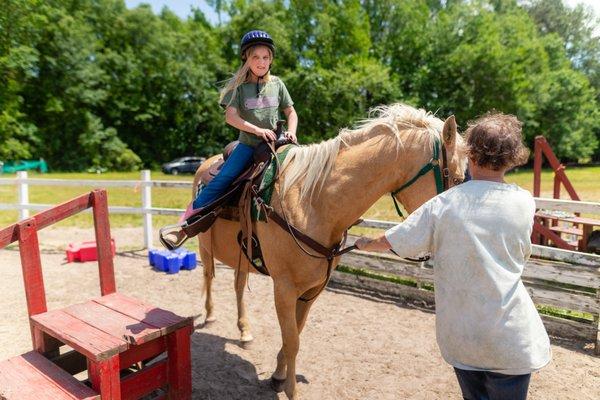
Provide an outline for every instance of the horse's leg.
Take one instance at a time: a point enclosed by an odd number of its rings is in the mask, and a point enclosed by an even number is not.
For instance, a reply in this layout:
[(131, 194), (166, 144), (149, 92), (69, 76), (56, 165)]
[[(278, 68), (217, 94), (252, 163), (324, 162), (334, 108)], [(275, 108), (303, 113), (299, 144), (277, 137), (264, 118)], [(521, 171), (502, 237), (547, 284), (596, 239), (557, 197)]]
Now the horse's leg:
[(212, 280), (213, 282), (215, 268), (214, 267), (214, 259), (210, 251), (206, 249), (200, 243), (199, 248), (200, 257), (204, 268), (204, 281), (203, 290), (205, 298), (205, 306), (206, 316), (205, 323), (215, 322), (216, 318), (214, 315), (214, 308), (212, 296)]
[(244, 269), (244, 265), (242, 265), (235, 270), (235, 288), (238, 313), (238, 328), (240, 332), (242, 346), (245, 347), (251, 343), (254, 338), (250, 332), (250, 324), (247, 315), (246, 307), (243, 299), (244, 293), (248, 278), (248, 271)]
[(295, 364), (296, 358), (299, 348), (299, 335), (296, 317), (296, 305), (297, 301), (295, 293), (295, 288), (292, 283), (275, 281), (275, 304), (282, 335), (282, 353), (283, 357), (278, 356), (278, 365), (272, 377), (272, 382), (276, 390), (276, 383), (285, 379), (284, 390), (288, 398), (296, 400), (297, 398)]
[[(286, 367), (285, 356), (282, 346), (277, 356), (277, 365), (276, 370), (273, 374), (271, 384), (274, 390), (278, 392), (282, 391), (285, 383)], [(304, 326), (310, 309), (315, 300), (313, 299), (307, 302), (299, 300), (296, 303), (296, 318), (298, 333), (300, 335)]]

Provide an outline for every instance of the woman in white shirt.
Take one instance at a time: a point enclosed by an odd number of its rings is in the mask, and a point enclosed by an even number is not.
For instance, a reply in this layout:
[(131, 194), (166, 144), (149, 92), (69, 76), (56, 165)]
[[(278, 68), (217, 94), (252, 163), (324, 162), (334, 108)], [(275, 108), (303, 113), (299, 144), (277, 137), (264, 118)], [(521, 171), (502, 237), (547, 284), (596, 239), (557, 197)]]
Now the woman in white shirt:
[(470, 125), (466, 133), (471, 181), (454, 187), (430, 200), (413, 213), (402, 223), (373, 240), (362, 238), (355, 243), (360, 250), (392, 250), (404, 257), (430, 251), (433, 255), (436, 309), (436, 337), (443, 358), (454, 367), (464, 398), (471, 400), (526, 399), (531, 372), (544, 367), (551, 359), (549, 339), (535, 307), (521, 280), (523, 269), (531, 251), (531, 236), (535, 203), (530, 193), (513, 184), (504, 183), (504, 175), (506, 171), (527, 161), (529, 151), (522, 142), (521, 123), (514, 116), (497, 113), (483, 116)]

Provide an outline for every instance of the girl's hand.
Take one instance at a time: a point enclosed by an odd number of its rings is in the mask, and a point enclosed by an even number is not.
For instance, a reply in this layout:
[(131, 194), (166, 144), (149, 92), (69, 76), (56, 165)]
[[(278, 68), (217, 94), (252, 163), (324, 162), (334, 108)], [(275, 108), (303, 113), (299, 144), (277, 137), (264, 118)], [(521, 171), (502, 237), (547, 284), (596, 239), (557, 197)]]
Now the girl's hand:
[(276, 136), (274, 131), (269, 129), (258, 128), (255, 134), (257, 136), (268, 142), (274, 141), (276, 140)]
[(290, 131), (286, 131), (284, 134), (285, 137), (294, 143), (297, 143), (297, 139), (296, 134)]

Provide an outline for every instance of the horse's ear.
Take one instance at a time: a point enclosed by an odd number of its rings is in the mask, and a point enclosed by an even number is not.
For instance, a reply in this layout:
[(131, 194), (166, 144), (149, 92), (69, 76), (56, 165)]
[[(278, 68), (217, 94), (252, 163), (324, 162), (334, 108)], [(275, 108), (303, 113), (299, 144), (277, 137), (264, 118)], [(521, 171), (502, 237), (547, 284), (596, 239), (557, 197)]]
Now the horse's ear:
[(455, 118), (456, 116), (452, 115), (446, 119), (444, 123), (442, 134), (443, 140), (446, 145), (453, 145), (455, 141), (457, 133), (457, 126)]

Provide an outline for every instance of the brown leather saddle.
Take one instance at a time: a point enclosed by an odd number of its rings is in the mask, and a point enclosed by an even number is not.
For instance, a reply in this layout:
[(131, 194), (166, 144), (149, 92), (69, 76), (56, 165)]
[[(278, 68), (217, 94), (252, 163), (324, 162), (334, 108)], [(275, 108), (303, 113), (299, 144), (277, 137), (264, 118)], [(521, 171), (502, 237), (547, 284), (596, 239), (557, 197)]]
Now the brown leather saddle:
[[(291, 142), (283, 137), (282, 120), (277, 123), (277, 132), (279, 139), (273, 143), (262, 142), (254, 151), (253, 162), (229, 187), (226, 192), (210, 204), (196, 211), (182, 224), (172, 225), (162, 228), (159, 237), (165, 248), (172, 249), (179, 247), (189, 238), (208, 230), (218, 217), (236, 220), (240, 220), (243, 234), (238, 241), (248, 258), (252, 258), (253, 250), (258, 251), (257, 246), (253, 243), (256, 238), (252, 233), (251, 220), (251, 200), (257, 193), (257, 189), (267, 168), (279, 147)], [(225, 161), (237, 146), (237, 141), (229, 144), (225, 147), (222, 158), (215, 162), (200, 178), (201, 185), (207, 185), (220, 171)], [(242, 246), (242, 242), (246, 242), (246, 247)]]

